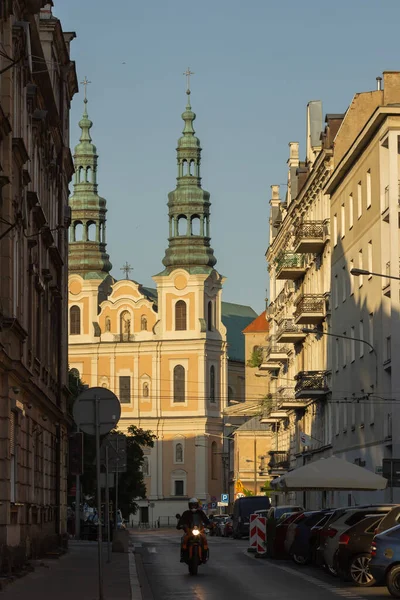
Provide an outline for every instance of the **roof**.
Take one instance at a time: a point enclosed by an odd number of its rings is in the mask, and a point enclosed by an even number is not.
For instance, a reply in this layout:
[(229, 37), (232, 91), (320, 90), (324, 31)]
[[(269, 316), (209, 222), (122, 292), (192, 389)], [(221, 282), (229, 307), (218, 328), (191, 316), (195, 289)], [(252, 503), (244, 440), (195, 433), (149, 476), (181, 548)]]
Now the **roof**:
[(257, 314), (251, 307), (242, 305), (225, 302), (222, 302), (222, 321), (227, 329), (228, 357), (231, 360), (245, 361), (245, 341), (243, 331), (255, 318)]
[(270, 424), (264, 423), (261, 422), (259, 416), (255, 416), (247, 421), (242, 425), (236, 429), (235, 433), (245, 431), (269, 431), (271, 427)]
[(269, 326), (268, 322), (266, 318), (266, 311), (263, 311), (260, 315), (253, 320), (243, 331), (244, 335), (245, 333), (258, 332), (268, 332), (269, 330)]

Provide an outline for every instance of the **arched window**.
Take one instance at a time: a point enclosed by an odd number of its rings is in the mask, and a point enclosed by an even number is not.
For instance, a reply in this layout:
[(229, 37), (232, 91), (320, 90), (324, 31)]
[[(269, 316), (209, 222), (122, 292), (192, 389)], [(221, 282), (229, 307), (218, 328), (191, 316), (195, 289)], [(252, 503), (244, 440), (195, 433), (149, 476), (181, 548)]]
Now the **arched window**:
[(126, 310), (121, 313), (120, 318), (120, 330), (121, 340), (124, 341), (129, 341), (130, 337), (131, 329), (131, 317), (129, 311)]
[(83, 239), (83, 225), (81, 222), (77, 222), (74, 226), (74, 241), (82, 241)]
[(181, 403), (185, 402), (185, 370), (182, 365), (178, 365), (174, 367), (173, 378), (173, 384), (174, 388), (173, 391), (174, 403)]
[(70, 308), (70, 334), (73, 335), (80, 335), (81, 331), (81, 320), (80, 318), (81, 314), (80, 307), (75, 305)]
[(90, 241), (95, 241), (96, 239), (96, 224), (92, 222), (89, 222), (87, 225), (87, 240)]
[(194, 215), (191, 219), (191, 235), (195, 236), (199, 236), (200, 234), (200, 217), (196, 215)]
[(211, 477), (213, 480), (217, 479), (217, 443), (214, 441), (211, 446)]
[(175, 449), (175, 462), (178, 463), (183, 463), (183, 447), (182, 443), (177, 443)]
[(195, 174), (195, 161), (193, 160), (191, 160), (189, 166), (189, 175), (194, 176)]
[(144, 382), (142, 388), (142, 396), (145, 398), (149, 397), (149, 384), (146, 382)]
[(90, 166), (86, 168), (86, 182), (92, 183), (92, 170)]
[(183, 215), (180, 215), (178, 218), (178, 236), (186, 236), (187, 234), (187, 217)]
[(183, 160), (182, 167), (182, 172), (183, 176), (189, 175), (188, 174), (188, 162), (185, 160)]
[(208, 323), (208, 330), (211, 331), (212, 331), (214, 326), (213, 311), (213, 303), (214, 302), (210, 301), (208, 303), (208, 319), (207, 317)]
[(106, 317), (105, 322), (105, 330), (106, 332), (110, 332), (111, 330), (111, 321), (110, 317)]
[(211, 403), (215, 403), (215, 367), (212, 365), (210, 368), (210, 401)]
[(175, 306), (175, 330), (179, 331), (183, 331), (187, 329), (187, 309), (186, 304), (183, 300), (179, 300)]
[(143, 314), (141, 317), (141, 330), (143, 331), (147, 331), (147, 319)]

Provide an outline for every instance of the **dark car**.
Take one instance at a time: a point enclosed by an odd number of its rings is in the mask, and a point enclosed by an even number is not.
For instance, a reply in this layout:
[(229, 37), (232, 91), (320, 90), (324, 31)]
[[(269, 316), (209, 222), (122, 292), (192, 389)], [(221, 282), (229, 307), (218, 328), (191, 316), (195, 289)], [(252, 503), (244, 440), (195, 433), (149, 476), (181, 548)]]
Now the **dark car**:
[(375, 580), (369, 569), (370, 555), (371, 544), (377, 527), (382, 520), (382, 516), (375, 515), (368, 516), (348, 529), (340, 535), (339, 541), (339, 545), (336, 556), (336, 565), (339, 576), (346, 580), (350, 580), (358, 586), (367, 587), (374, 585)]
[(400, 598), (400, 524), (388, 530), (375, 536), (371, 545), (371, 559), (369, 565), (370, 573), (379, 583), (384, 582), (387, 586), (390, 593), (396, 598)]
[(268, 510), (270, 507), (270, 499), (266, 496), (247, 496), (235, 500), (233, 512), (233, 537), (236, 539), (249, 536), (249, 529), (250, 515), (259, 510)]
[(312, 563), (318, 563), (318, 551), (321, 546), (324, 529), (325, 524), (329, 521), (333, 511), (331, 510), (326, 513), (317, 524), (312, 527), (311, 526), (309, 543), (310, 549), (310, 558)]
[[(280, 506), (278, 507), (271, 507), (267, 514), (266, 531), (267, 554), (271, 557), (275, 557), (284, 553), (284, 543), (288, 525), (298, 515), (296, 514), (305, 510), (299, 506)], [(276, 542), (275, 540), (278, 523), (280, 523), (281, 527), (278, 531), (278, 536)], [(287, 521), (288, 517), (292, 517), (288, 523)]]
[(294, 523), (289, 527), (289, 531), (286, 540), (285, 546), (289, 555), (293, 558), (294, 562), (300, 565), (308, 564), (312, 559), (312, 546), (311, 542), (314, 538), (315, 532), (314, 528), (325, 522), (326, 518), (330, 513), (326, 510), (308, 511), (300, 514)]

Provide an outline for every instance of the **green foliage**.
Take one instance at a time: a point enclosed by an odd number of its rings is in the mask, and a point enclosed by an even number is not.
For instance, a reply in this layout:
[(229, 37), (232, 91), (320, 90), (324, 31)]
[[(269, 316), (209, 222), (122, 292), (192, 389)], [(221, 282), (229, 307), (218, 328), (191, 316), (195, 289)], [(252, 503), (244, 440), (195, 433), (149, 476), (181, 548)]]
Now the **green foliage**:
[(248, 497), (250, 496), (254, 496), (254, 493), (252, 491), (245, 488), (243, 488), (243, 494)]
[(267, 394), (262, 400), (263, 413), (266, 415), (269, 415), (272, 409), (273, 405), (273, 399), (272, 394)]
[(263, 349), (260, 347), (254, 347), (250, 358), (247, 362), (247, 366), (254, 368), (259, 368), (262, 363), (263, 359)]

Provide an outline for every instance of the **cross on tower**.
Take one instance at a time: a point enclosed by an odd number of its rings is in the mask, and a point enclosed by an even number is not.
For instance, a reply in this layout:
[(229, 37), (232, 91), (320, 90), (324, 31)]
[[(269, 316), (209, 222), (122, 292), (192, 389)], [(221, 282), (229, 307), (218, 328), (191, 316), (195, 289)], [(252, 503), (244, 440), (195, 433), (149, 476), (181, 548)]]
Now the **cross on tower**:
[(86, 102), (87, 98), (87, 85), (91, 83), (87, 78), (86, 75), (84, 79), (82, 82), (80, 82), (84, 87), (84, 99)]
[(124, 271), (127, 279), (129, 280), (129, 275), (132, 270), (133, 272), (133, 268), (126, 262), (120, 270)]
[(183, 73), (186, 77), (187, 89), (186, 91), (190, 93), (190, 76), (195, 74), (193, 73), (195, 72), (191, 72), (189, 66), (186, 71)]

